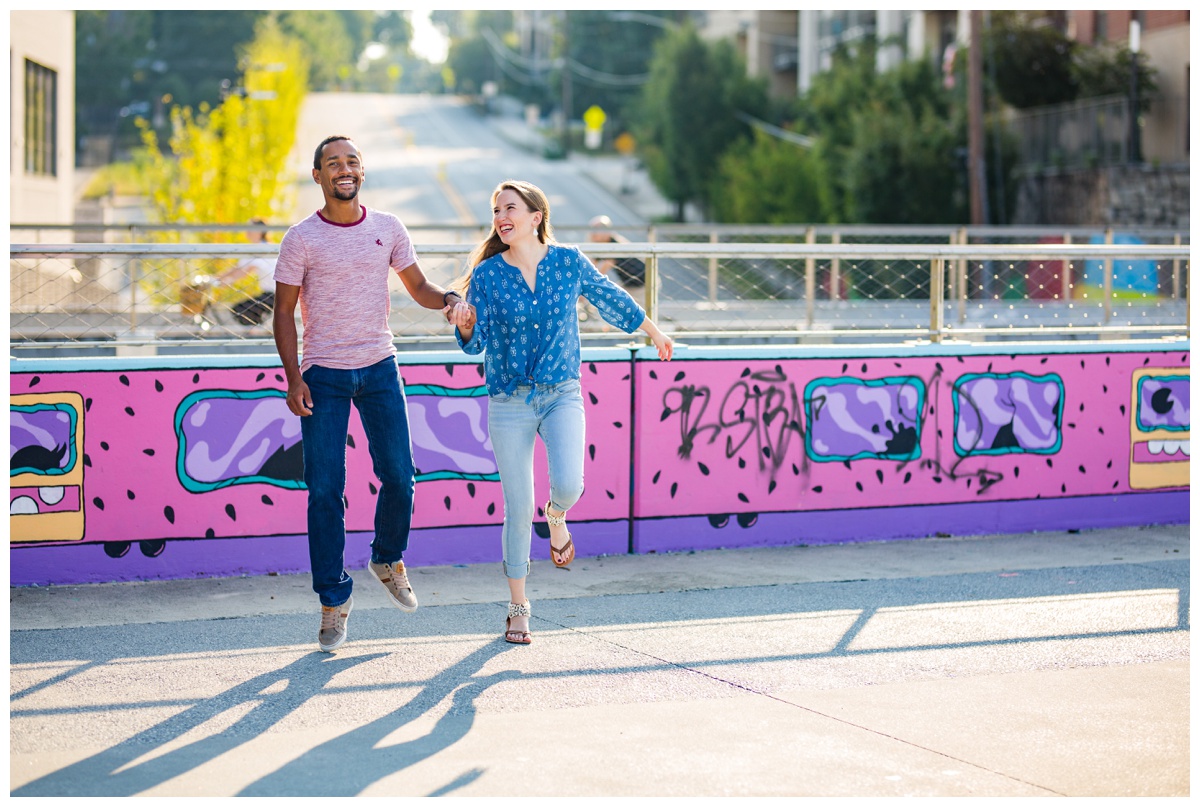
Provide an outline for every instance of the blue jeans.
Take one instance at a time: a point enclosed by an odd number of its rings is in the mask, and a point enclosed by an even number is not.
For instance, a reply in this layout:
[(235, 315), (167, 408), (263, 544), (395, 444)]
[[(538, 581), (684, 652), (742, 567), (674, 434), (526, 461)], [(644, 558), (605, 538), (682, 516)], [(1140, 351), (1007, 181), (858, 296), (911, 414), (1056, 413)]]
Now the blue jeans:
[(583, 492), (583, 469), (585, 438), (584, 407), (578, 380), (569, 380), (556, 385), (541, 387), (518, 386), (512, 394), (491, 396), (488, 403), (489, 433), (501, 481), (504, 500), (504, 517), (502, 539), (504, 572), (508, 578), (525, 578), (529, 572), (532, 525), (536, 510), (533, 469), (535, 438), (540, 435), (546, 448), (550, 486), (550, 503), (555, 510), (566, 511), (577, 502)]
[[(367, 367), (349, 370), (311, 366), (302, 374), (312, 397), (312, 415), (301, 417), (305, 482), (308, 488), (308, 542), (314, 589), (324, 606), (336, 606), (348, 600), (354, 583), (344, 569), (345, 521), (346, 446), (351, 402), (357, 408), (366, 435), (374, 472), (380, 483), (375, 512), (375, 535), (371, 545), (371, 561), (386, 564), (400, 560), (408, 545), (415, 486), (415, 476), (405, 395), (394, 356)], [(367, 496), (367, 490), (354, 492), (356, 496)]]

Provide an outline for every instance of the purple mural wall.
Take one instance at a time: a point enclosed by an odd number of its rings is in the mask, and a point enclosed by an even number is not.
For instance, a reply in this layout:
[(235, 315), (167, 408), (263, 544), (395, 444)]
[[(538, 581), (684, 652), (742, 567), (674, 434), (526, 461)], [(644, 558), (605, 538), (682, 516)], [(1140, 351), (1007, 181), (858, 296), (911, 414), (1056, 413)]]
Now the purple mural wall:
[[(580, 555), (844, 541), (1187, 521), (1190, 432), (1188, 345), (1125, 345), (1001, 353), (976, 347), (774, 349), (682, 348), (668, 365), (645, 350), (585, 349), (582, 381), (588, 425), (584, 497), (570, 515)], [(273, 357), (13, 360), (10, 365), (10, 581), (15, 585), (297, 572), (308, 570), (299, 421), (285, 409), (283, 376)], [(498, 561), (502, 499), (486, 426), (487, 401), (479, 363), (460, 353), (401, 353), (418, 476), (413, 538), (406, 559), (415, 565)], [(347, 447), (347, 563), (366, 565), (377, 489), (361, 425), (353, 417)], [(544, 454), (537, 453), (538, 502), (546, 497)], [(534, 541), (534, 558), (546, 558), (548, 541)]]

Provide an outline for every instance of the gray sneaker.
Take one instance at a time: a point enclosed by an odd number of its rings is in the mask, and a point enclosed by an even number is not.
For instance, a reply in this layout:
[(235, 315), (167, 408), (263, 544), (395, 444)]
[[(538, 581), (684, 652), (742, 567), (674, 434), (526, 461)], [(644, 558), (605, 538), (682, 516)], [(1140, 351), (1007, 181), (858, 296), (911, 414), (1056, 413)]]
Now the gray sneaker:
[(347, 632), (347, 621), (353, 606), (353, 600), (352, 596), (341, 605), (330, 607), (322, 606), (321, 624), (318, 636), (319, 649), (324, 652), (330, 652), (336, 649), (345, 641)]
[(394, 605), (407, 612), (415, 611), (419, 604), (409, 581), (403, 560), (388, 564), (370, 562), (369, 567), (374, 576), (382, 583)]

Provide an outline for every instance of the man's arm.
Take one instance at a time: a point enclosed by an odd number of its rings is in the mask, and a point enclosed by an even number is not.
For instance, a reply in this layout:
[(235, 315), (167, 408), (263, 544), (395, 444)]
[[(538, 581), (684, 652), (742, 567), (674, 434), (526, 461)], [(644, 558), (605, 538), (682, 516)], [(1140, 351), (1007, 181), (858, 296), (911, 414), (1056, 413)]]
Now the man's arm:
[(450, 291), (428, 280), (421, 269), (418, 263), (413, 263), (398, 273), (402, 281), (411, 297), (421, 306), (430, 309), (437, 309), (445, 311), (449, 305), (461, 300), (461, 296), (456, 292)]
[(274, 340), (284, 369), (288, 385), (287, 406), (292, 413), (301, 416), (311, 415), (312, 400), (310, 390), (301, 376), (298, 357), (298, 337), (295, 322), (295, 310), (301, 287), (277, 282), (275, 296), (275, 311), (273, 323)]

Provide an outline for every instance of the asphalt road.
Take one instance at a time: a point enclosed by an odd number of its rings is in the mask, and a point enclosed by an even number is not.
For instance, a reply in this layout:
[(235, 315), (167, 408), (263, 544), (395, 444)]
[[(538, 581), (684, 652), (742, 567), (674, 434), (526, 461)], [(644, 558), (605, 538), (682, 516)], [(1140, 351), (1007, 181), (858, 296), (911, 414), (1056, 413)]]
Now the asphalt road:
[(411, 569), (421, 608), (411, 616), (394, 609), (361, 569), (347, 643), (333, 655), (316, 650), (317, 607), (306, 575), (22, 589), (10, 589), (10, 793), (15, 796), (350, 795), (411, 796), (965, 796), (1187, 796), (1190, 792), (1190, 585), (1188, 526), (579, 559), (568, 572), (538, 563), (529, 580), (534, 644), (522, 648), (501, 641), (506, 590), (497, 564)]

